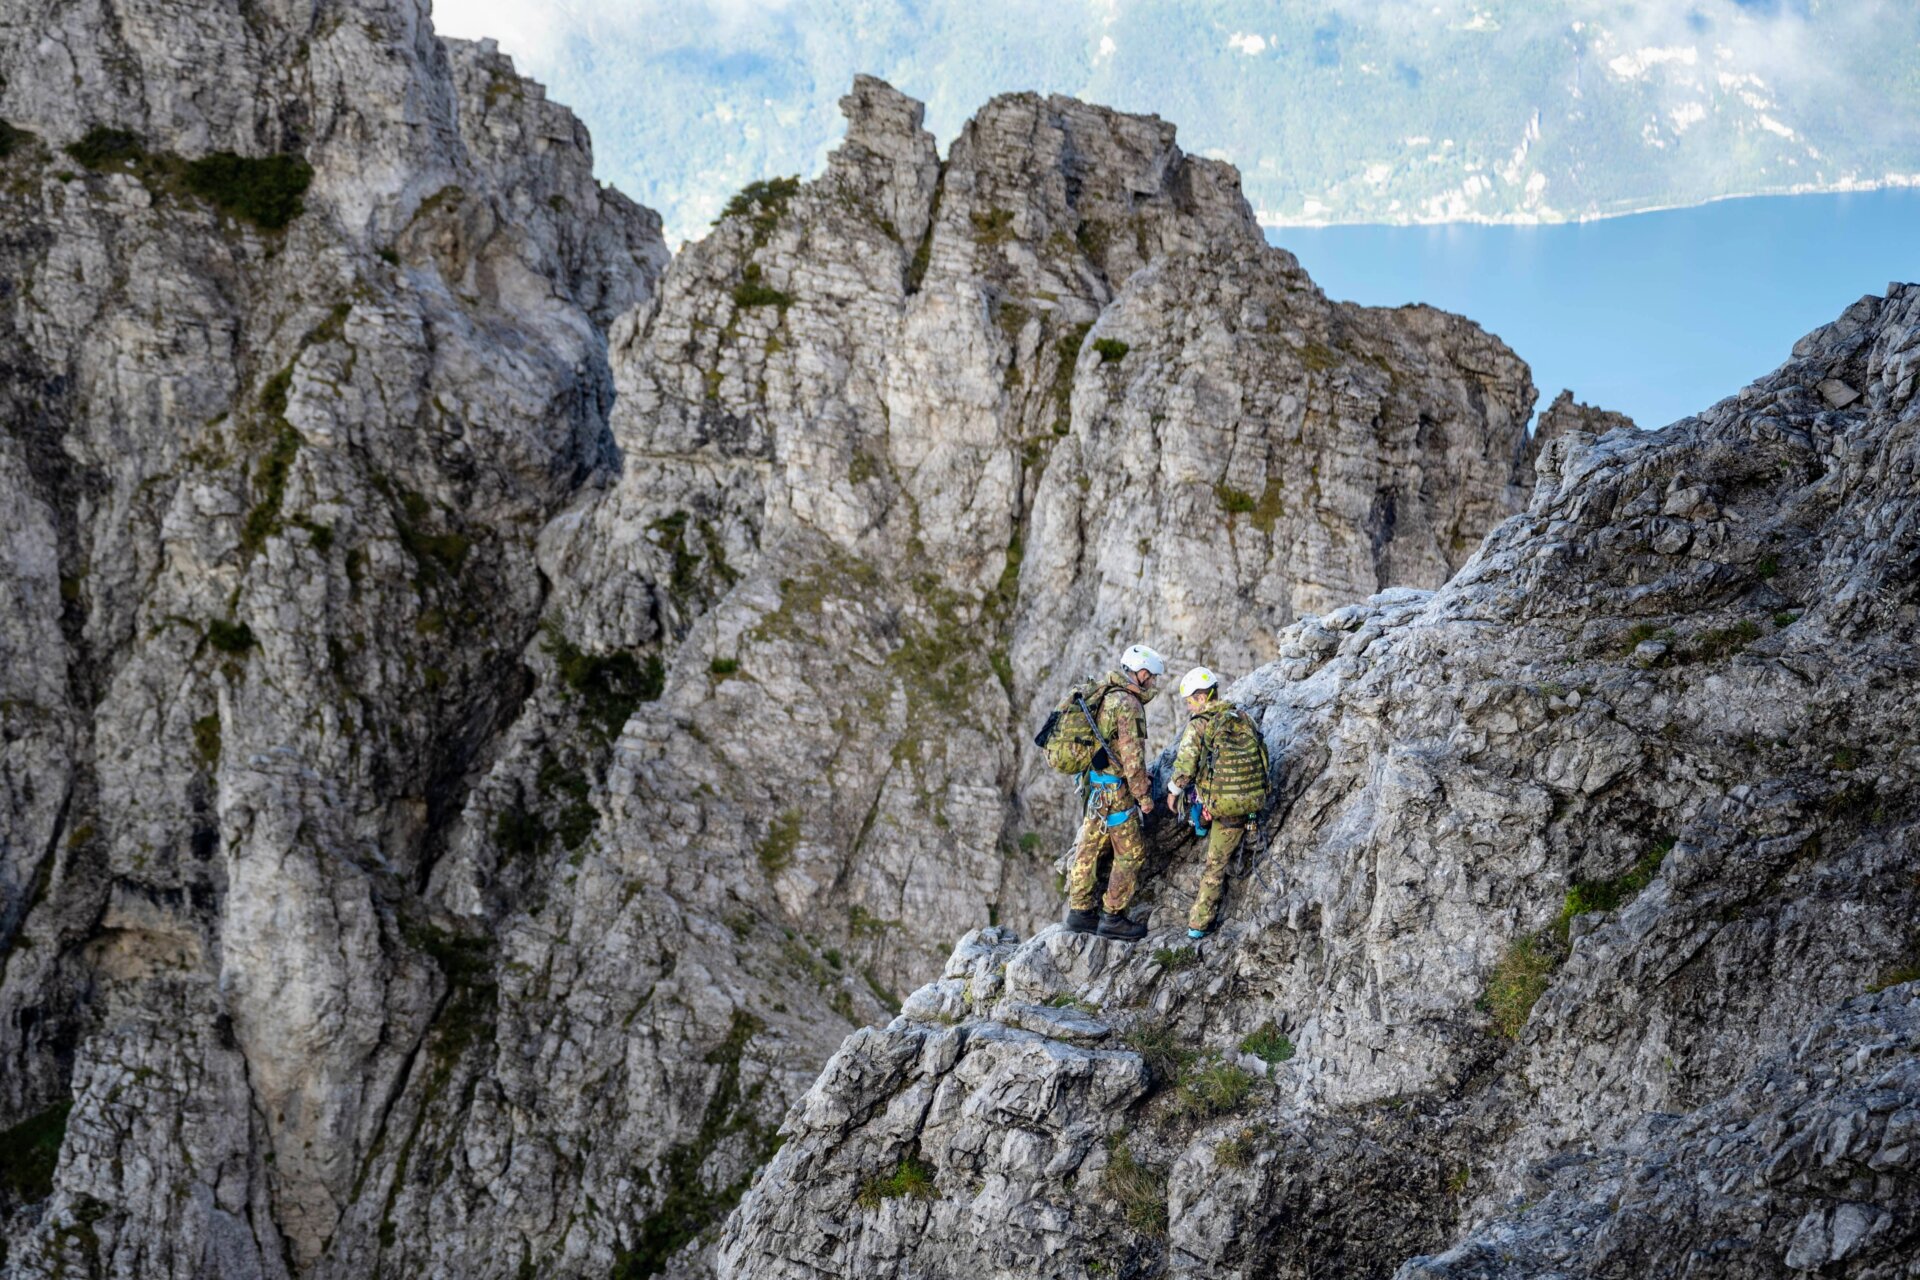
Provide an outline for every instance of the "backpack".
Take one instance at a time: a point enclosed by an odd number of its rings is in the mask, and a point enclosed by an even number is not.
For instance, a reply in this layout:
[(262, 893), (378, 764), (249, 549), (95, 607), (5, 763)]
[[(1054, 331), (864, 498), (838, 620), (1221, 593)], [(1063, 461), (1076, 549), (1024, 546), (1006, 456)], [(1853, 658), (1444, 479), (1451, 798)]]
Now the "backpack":
[(1228, 707), (1214, 714), (1209, 734), (1205, 762), (1199, 781), (1199, 799), (1217, 816), (1231, 819), (1257, 814), (1265, 803), (1269, 768), (1268, 753), (1257, 726), (1240, 709)]
[(1042, 749), (1051, 767), (1062, 773), (1083, 774), (1100, 764), (1110, 762), (1113, 754), (1097, 723), (1101, 705), (1115, 686), (1103, 679), (1096, 679), (1073, 688), (1060, 700), (1034, 738), (1035, 745)]

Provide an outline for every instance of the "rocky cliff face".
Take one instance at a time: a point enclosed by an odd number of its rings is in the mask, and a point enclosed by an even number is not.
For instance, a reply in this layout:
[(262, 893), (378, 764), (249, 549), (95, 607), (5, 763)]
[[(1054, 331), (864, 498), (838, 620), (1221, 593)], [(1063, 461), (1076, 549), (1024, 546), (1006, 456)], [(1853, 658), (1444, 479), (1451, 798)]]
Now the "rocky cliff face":
[(1219, 934), (1191, 948), (1178, 925), (1199, 861), (1191, 837), (1169, 820), (1158, 831), (1153, 935), (1133, 946), (1047, 928), (1025, 942), (1005, 928), (974, 930), (889, 1026), (850, 1036), (788, 1120), (789, 1139), (727, 1225), (720, 1273), (740, 1277), (925, 1274), (1495, 1277), (1548, 1275), (1913, 1276), (1920, 1253), (1920, 858), (1916, 853), (1916, 552), (1920, 552), (1920, 286), (1863, 301), (1800, 343), (1779, 372), (1661, 433), (1565, 431), (1544, 448), (1532, 499), (1439, 591), (1392, 590), (1294, 624), (1228, 695), (1259, 718), (1279, 783), (1262, 848), (1230, 894)]
[[(1029, 95), (989, 103), (942, 161), (906, 98), (864, 78), (847, 97), (848, 137), (816, 181), (759, 183), (669, 267), (654, 217), (593, 182), (585, 132), (489, 46), (437, 40), (416, 3), (258, 4), (179, 13), (44, 1), (0, 17), (1, 585), (0, 826), (6, 1266), (16, 1276), (640, 1275), (686, 1266), (777, 1146), (776, 1126), (850, 1029), (887, 1020), (960, 935), (983, 924), (1031, 933), (1058, 907), (1049, 862), (1066, 827), (1066, 789), (1023, 750), (1037, 707), (1134, 635), (1234, 673), (1302, 641), (1293, 621), (1391, 586), (1438, 587), (1524, 496), (1528, 370), (1507, 348), (1457, 316), (1334, 305), (1257, 233), (1230, 167), (1182, 154), (1167, 123)], [(1401, 1013), (1382, 1008), (1352, 1034), (1388, 1044)], [(1442, 1069), (1432, 1047), (1404, 1055), (1409, 1088)]]

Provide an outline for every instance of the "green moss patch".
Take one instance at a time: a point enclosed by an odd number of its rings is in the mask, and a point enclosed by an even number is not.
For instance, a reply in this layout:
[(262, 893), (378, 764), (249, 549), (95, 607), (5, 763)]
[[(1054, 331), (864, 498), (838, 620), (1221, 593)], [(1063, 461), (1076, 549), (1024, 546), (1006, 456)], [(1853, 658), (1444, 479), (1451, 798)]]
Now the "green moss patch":
[(625, 650), (607, 654), (587, 654), (571, 643), (561, 632), (549, 626), (546, 647), (555, 660), (557, 672), (569, 695), (581, 705), (585, 718), (607, 737), (618, 733), (639, 703), (657, 700), (664, 690), (665, 666), (657, 654), (648, 654), (644, 660)]
[(229, 216), (250, 222), (264, 230), (281, 230), (303, 211), (302, 197), (313, 178), (313, 168), (299, 156), (281, 154), (255, 158), (220, 152), (186, 163), (182, 179), (187, 190), (204, 199)]
[(27, 131), (19, 129), (4, 120), (0, 120), (0, 159), (4, 159), (23, 149), (32, 142), (34, 135)]
[(25, 1204), (44, 1200), (51, 1193), (58, 1159), (72, 1105), (71, 1101), (63, 1101), (28, 1118), (0, 1133), (0, 1184), (10, 1196)]
[(1071, 396), (1074, 373), (1080, 350), (1092, 325), (1083, 323), (1072, 327), (1055, 342), (1055, 351), (1057, 362), (1051, 392), (1055, 408), (1054, 435), (1066, 435), (1071, 427)]
[(985, 246), (997, 246), (1014, 238), (1013, 224), (1014, 216), (1013, 211), (1002, 208), (992, 208), (984, 211), (974, 211), (969, 215), (975, 240)]
[(281, 513), (289, 471), (300, 447), (300, 436), (283, 420), (256, 469), (253, 479), (257, 500), (243, 521), (240, 536), (240, 546), (249, 553), (257, 552), (269, 537), (281, 528)]
[(192, 730), (196, 755), (208, 767), (218, 766), (222, 749), (222, 726), (217, 712), (198, 719), (193, 723)]
[(216, 651), (229, 654), (242, 654), (256, 646), (256, 639), (249, 626), (243, 622), (238, 623), (222, 619), (215, 619), (208, 622), (206, 629), (206, 640)]
[(65, 147), (66, 153), (88, 170), (97, 172), (126, 169), (146, 156), (144, 141), (137, 133), (124, 129), (95, 125), (81, 139)]
[(96, 126), (64, 150), (90, 172), (132, 172), (157, 196), (191, 195), (207, 202), (226, 215), (269, 231), (280, 231), (303, 211), (302, 197), (312, 181), (313, 169), (303, 158), (289, 153), (247, 158), (231, 152), (220, 152), (189, 161), (167, 152), (149, 151), (138, 133), (108, 126)]
[(1094, 351), (1100, 356), (1102, 364), (1120, 362), (1130, 351), (1129, 344), (1114, 338), (1101, 338), (1092, 343)]

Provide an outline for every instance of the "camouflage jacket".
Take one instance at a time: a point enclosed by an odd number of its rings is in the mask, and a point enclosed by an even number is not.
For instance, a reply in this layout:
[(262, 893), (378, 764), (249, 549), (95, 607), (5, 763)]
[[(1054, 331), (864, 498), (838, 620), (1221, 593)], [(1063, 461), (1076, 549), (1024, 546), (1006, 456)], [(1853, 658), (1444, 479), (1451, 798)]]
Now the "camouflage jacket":
[(1102, 735), (1118, 757), (1112, 762), (1137, 802), (1150, 796), (1150, 784), (1146, 771), (1144, 709), (1140, 692), (1124, 671), (1108, 672), (1104, 680), (1114, 686), (1103, 699), (1096, 718)]

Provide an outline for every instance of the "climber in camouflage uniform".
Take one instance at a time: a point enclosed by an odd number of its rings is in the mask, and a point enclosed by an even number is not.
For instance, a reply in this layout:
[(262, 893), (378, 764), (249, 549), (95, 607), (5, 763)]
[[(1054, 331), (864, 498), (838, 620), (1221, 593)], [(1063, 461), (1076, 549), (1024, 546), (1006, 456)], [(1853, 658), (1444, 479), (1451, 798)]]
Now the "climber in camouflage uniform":
[(1207, 668), (1196, 667), (1181, 680), (1180, 691), (1191, 715), (1178, 749), (1169, 780), (1168, 803), (1177, 819), (1190, 800), (1197, 806), (1193, 824), (1196, 832), (1207, 836), (1207, 851), (1200, 882), (1189, 916), (1188, 938), (1201, 939), (1214, 930), (1228, 865), (1265, 802), (1268, 779), (1268, 756), (1256, 725), (1218, 693), (1218, 678)]
[(1067, 927), (1081, 933), (1096, 929), (1094, 907), (1098, 861), (1110, 846), (1113, 856), (1096, 931), (1102, 936), (1131, 941), (1144, 937), (1147, 927), (1126, 917), (1145, 858), (1141, 816), (1152, 810), (1153, 802), (1146, 767), (1144, 705), (1156, 694), (1155, 683), (1165, 670), (1164, 659), (1150, 647), (1136, 644), (1124, 651), (1120, 667), (1097, 682), (1087, 700), (1102, 744), (1087, 775), (1088, 799), (1068, 879)]

